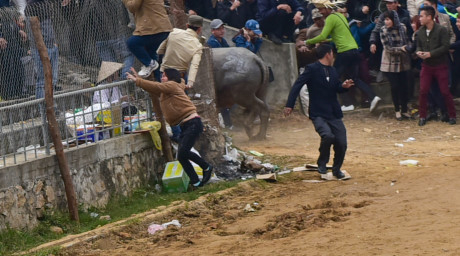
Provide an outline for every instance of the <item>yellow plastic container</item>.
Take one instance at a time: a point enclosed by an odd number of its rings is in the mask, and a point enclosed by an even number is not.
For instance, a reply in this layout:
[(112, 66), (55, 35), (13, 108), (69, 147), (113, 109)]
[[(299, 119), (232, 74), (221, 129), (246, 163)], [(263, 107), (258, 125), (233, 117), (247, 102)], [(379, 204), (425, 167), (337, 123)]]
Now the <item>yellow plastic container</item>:
[[(183, 169), (182, 165), (177, 161), (167, 163), (164, 171), (162, 179), (164, 190), (167, 192), (186, 192), (190, 181), (190, 179)], [(202, 168), (194, 164), (193, 165), (196, 173), (202, 176)]]

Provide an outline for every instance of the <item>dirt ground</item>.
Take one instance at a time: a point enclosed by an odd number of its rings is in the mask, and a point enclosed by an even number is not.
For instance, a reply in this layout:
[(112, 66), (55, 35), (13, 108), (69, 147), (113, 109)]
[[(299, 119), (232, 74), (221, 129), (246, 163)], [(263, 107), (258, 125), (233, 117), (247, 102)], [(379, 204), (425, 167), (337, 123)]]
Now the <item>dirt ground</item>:
[[(370, 115), (366, 108), (345, 115), (344, 120), (348, 134), (348, 150), (343, 168), (353, 176), (352, 180), (312, 183), (307, 181), (319, 179), (319, 174), (312, 172), (301, 172), (290, 174), (289, 178), (281, 177), (277, 183), (269, 183), (248, 181), (229, 191), (206, 196), (201, 200), (189, 204), (153, 221), (160, 224), (177, 218), (183, 227), (179, 229), (173, 227), (153, 235), (146, 233), (151, 220), (131, 225), (121, 231), (115, 231), (106, 236), (66, 250), (62, 255), (460, 255), (460, 129), (460, 125), (450, 125), (439, 122), (429, 122), (425, 127), (419, 127), (416, 120), (397, 122), (390, 111)], [(285, 120), (280, 113), (272, 113), (268, 140), (260, 142), (249, 142), (242, 131), (232, 131), (235, 145), (244, 150), (255, 150), (267, 154), (283, 156), (291, 168), (306, 163), (314, 163), (318, 152), (319, 138), (309, 120), (297, 112)], [(419, 160), (419, 166), (401, 166), (399, 162), (408, 159)], [(244, 211), (245, 204), (251, 204), (256, 211), (252, 212)], [(410, 137), (416, 141), (405, 142)], [(395, 143), (404, 144), (399, 148)]]

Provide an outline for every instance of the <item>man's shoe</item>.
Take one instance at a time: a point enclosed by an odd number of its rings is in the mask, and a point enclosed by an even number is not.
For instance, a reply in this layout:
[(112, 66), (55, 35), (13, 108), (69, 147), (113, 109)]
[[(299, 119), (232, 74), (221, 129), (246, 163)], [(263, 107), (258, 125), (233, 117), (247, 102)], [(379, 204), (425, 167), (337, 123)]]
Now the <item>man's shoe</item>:
[(201, 182), (200, 183), (201, 187), (202, 186), (207, 183), (210, 179), (212, 175), (213, 167), (212, 165), (209, 165), (208, 169), (204, 171), (203, 172), (203, 177)]
[(320, 174), (322, 180), (328, 180), (328, 174), (326, 173), (324, 174)]
[(449, 120), (449, 124), (452, 125), (456, 124), (456, 118), (450, 118)]
[(376, 108), (378, 105), (378, 104), (381, 100), (381, 98), (377, 96), (375, 96), (371, 102), (370, 107), (370, 112), (373, 112)]
[(151, 73), (157, 69), (158, 69), (159, 65), (157, 61), (153, 59), (149, 65), (150, 66), (142, 66), (141, 70), (139, 71), (138, 75), (143, 78), (146, 78), (151, 75)]
[(402, 121), (402, 116), (400, 111), (396, 111), (395, 114), (396, 120), (398, 121)]
[(450, 122), (450, 121), (449, 117), (447, 113), (442, 113), (441, 117), (441, 121), (444, 122)]
[(342, 113), (343, 112), (353, 111), (355, 109), (354, 105), (352, 105), (346, 106), (345, 105), (341, 106)]
[(427, 125), (426, 124), (426, 119), (424, 118), (420, 118), (419, 121), (418, 125), (421, 126)]
[(346, 176), (343, 172), (339, 170), (340, 171), (337, 171), (333, 172), (333, 176), (337, 178), (339, 180), (345, 179), (346, 177)]
[(281, 45), (283, 43), (281, 39), (277, 36), (274, 34), (269, 34), (268, 36), (269, 40), (270, 40), (274, 43), (278, 45)]

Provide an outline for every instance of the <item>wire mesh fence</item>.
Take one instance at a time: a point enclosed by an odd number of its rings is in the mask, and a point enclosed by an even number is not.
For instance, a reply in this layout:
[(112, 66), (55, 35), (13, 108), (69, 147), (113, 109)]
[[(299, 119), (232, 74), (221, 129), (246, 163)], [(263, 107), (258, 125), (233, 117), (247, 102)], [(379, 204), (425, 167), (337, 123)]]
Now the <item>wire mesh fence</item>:
[(38, 1), (36, 0), (26, 6), (23, 16), (19, 7), (15, 6), (0, 8), (0, 96), (3, 103), (16, 100), (35, 96), (42, 99), (44, 82), (42, 67), (30, 28), (30, 17), (35, 16), (39, 17), (42, 33), (52, 66), (53, 84), (55, 91), (66, 91), (79, 90), (87, 83), (95, 83), (99, 67), (102, 61), (116, 62), (125, 64), (122, 75), (134, 64), (134, 57), (128, 50), (125, 43), (132, 30), (128, 11), (120, 0), (74, 0), (70, 1), (54, 0)]
[[(77, 147), (133, 132), (139, 129), (141, 122), (155, 120), (149, 95), (127, 80), (119, 82), (105, 84), (77, 91), (62, 93), (54, 97), (56, 116), (65, 148)], [(38, 99), (0, 108), (0, 167), (16, 164), (43, 156), (53, 154), (53, 144), (49, 135), (46, 119), (44, 99)]]
[[(48, 131), (44, 104), (44, 72), (31, 30), (30, 18), (35, 16), (39, 17), (41, 30), (51, 63), (54, 93), (55, 109), (63, 141), (66, 148), (96, 142), (134, 130), (139, 124), (139, 120), (154, 120), (149, 96), (131, 83), (125, 81), (113, 83), (113, 81), (124, 80), (127, 70), (138, 64), (126, 45), (126, 41), (134, 29), (132, 17), (120, 0), (14, 0), (16, 1), (2, 1), (0, 11), (0, 167), (11, 165), (53, 153), (53, 147)], [(101, 78), (102, 67), (104, 62), (114, 65), (123, 64), (119, 69), (112, 70)], [(11, 6), (5, 6), (3, 2), (10, 2)]]

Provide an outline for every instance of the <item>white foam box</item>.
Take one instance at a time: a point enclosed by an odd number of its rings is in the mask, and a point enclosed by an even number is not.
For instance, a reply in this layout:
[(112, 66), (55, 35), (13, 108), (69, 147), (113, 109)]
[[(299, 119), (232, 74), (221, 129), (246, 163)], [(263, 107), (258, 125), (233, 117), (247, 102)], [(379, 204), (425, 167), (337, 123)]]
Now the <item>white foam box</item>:
[[(190, 179), (183, 169), (182, 165), (177, 161), (167, 163), (163, 174), (162, 181), (165, 192), (186, 192), (190, 181)], [(193, 164), (195, 171), (198, 175), (202, 175), (202, 168), (195, 164)]]

